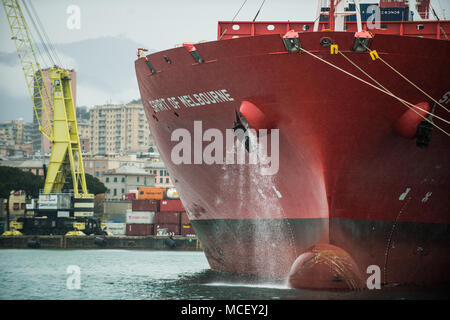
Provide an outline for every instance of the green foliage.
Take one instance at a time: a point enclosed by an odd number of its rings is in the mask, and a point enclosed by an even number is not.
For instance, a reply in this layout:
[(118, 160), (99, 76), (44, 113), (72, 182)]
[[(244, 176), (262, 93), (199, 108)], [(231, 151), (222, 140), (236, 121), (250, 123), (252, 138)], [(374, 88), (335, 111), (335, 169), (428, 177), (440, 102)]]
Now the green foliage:
[(97, 178), (89, 174), (85, 173), (87, 187), (89, 192), (95, 195), (103, 193), (105, 193), (107, 189), (105, 185)]
[(38, 197), (39, 193), (39, 190), (43, 188), (44, 182), (43, 178), (34, 174), (30, 172), (24, 172), (18, 168), (10, 167), (0, 166), (0, 198), (9, 198), (11, 191), (16, 191), (21, 190), (25, 191), (27, 195), (31, 195), (33, 197)]
[[(0, 166), (0, 198), (9, 198), (10, 192), (22, 190), (26, 192), (27, 195), (31, 195), (34, 199), (39, 196), (39, 190), (43, 189), (44, 185), (44, 181), (43, 177), (34, 174), (30, 172), (24, 172), (17, 168), (12, 167)], [(85, 174), (87, 187), (89, 192), (95, 194), (105, 193), (107, 189), (103, 183), (98, 179), (88, 174)], [(68, 178), (65, 185), (65, 189), (73, 189), (72, 183), (72, 179)]]
[[(87, 188), (89, 193), (96, 195), (96, 194), (105, 193), (107, 189), (103, 183), (100, 180), (93, 176), (89, 174), (85, 173), (86, 182)], [(71, 176), (69, 176), (68, 178), (67, 176), (63, 189), (66, 190), (73, 190), (73, 184)], [(81, 193), (81, 186), (79, 186), (79, 190)]]

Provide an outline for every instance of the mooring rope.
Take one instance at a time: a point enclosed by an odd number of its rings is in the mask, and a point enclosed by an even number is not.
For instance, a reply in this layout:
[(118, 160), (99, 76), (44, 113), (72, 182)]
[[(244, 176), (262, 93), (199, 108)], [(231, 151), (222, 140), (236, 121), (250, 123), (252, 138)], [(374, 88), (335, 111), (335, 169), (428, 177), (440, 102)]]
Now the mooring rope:
[(379, 87), (339, 67), (332, 63), (327, 61), (320, 57), (298, 46), (298, 49), (310, 55), (316, 59), (340, 71), (361, 82), (366, 84), (379, 91), (385, 93), (385, 94), (394, 98), (403, 103), (408, 105), (408, 108), (412, 110), (417, 114), (423, 119), (428, 122), (442, 132), (448, 136), (450, 136), (450, 133), (446, 132), (445, 130), (441, 128), (432, 121), (418, 113), (415, 109), (418, 109), (437, 118), (438, 119), (443, 121), (449, 124), (449, 121), (437, 116), (436, 115), (413, 104), (399, 97), (394, 94)]
[[(450, 110), (445, 107), (436, 100), (431, 96), (414, 83), (401, 73), (393, 67), (380, 56), (378, 56), (378, 59), (381, 61), (392, 70), (418, 90), (434, 102), (439, 106), (446, 110), (446, 111), (450, 113)], [(372, 51), (372, 50), (365, 45), (363, 43), (363, 45), (369, 52)]]

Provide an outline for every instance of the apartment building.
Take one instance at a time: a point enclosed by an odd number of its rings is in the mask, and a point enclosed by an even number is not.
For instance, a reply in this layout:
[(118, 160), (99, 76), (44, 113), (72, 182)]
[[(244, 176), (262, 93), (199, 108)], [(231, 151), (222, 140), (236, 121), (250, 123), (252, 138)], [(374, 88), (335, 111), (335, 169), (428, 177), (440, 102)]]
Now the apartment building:
[(154, 175), (155, 179), (154, 184), (155, 182), (155, 187), (160, 188), (170, 188), (174, 187), (172, 180), (166, 167), (164, 163), (162, 162), (148, 162), (145, 167), (146, 171)]
[(135, 191), (142, 187), (150, 187), (154, 186), (154, 175), (141, 168), (126, 165), (109, 171), (105, 172), (103, 179), (102, 178), (103, 182), (107, 188), (107, 192), (105, 198), (107, 200), (122, 200), (122, 195), (131, 191)]
[(105, 173), (111, 170), (116, 169), (122, 166), (132, 166), (138, 168), (144, 168), (146, 163), (147, 159), (141, 159), (136, 157), (136, 155), (123, 155), (125, 156), (117, 155), (112, 155), (108, 156), (84, 156), (83, 159), (85, 172), (90, 174), (98, 178), (104, 177)]
[(82, 151), (83, 154), (87, 154), (90, 153), (91, 139), (91, 125), (90, 121), (83, 120), (78, 118), (77, 123), (77, 127), (79, 135), (80, 140), (80, 144)]
[(22, 118), (17, 120), (7, 120), (1, 123), (0, 124), (0, 137), (2, 141), (8, 141), (14, 144), (18, 145), (31, 143), (32, 139), (32, 123), (23, 122)]
[(142, 105), (134, 104), (126, 105), (111, 105), (97, 106), (90, 110), (91, 134), (91, 144), (90, 148), (91, 154), (98, 155), (119, 154), (145, 152), (153, 145), (153, 140), (148, 125)]

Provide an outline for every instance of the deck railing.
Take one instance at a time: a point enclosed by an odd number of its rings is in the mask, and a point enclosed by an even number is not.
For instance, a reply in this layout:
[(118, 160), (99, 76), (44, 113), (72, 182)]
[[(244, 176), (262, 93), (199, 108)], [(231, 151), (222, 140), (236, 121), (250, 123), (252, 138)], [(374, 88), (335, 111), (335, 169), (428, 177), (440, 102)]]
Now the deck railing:
[[(232, 21), (220, 21), (218, 24), (218, 40), (220, 40), (250, 36), (272, 34), (284, 34), (290, 30), (294, 30), (298, 32), (313, 32), (314, 26), (314, 22), (300, 22), (260, 21), (256, 22), (240, 21), (230, 22)], [(366, 23), (363, 24), (364, 29), (369, 30), (376, 34), (388, 34), (417, 37), (447, 40), (450, 36), (450, 21), (404, 21), (403, 22), (391, 21), (380, 22), (380, 29), (368, 29)], [(346, 27), (348, 32), (357, 32), (357, 27), (356, 22), (346, 22)], [(319, 30), (327, 29), (328, 22), (319, 22)]]

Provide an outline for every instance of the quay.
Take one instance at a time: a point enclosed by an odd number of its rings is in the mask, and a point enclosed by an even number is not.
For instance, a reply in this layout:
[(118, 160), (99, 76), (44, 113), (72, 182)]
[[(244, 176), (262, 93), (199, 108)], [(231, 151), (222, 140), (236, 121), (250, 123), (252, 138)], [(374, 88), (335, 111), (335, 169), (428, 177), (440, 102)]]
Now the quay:
[(0, 236), (0, 249), (7, 249), (30, 248), (30, 243), (35, 242), (37, 237), (40, 249), (131, 249), (154, 250), (178, 250), (199, 251), (203, 250), (200, 243), (196, 237), (176, 236), (171, 237), (167, 236), (107, 236), (103, 238), (98, 236), (72, 236), (54, 235), (30, 236)]

